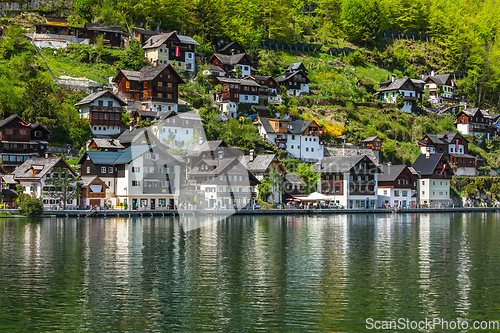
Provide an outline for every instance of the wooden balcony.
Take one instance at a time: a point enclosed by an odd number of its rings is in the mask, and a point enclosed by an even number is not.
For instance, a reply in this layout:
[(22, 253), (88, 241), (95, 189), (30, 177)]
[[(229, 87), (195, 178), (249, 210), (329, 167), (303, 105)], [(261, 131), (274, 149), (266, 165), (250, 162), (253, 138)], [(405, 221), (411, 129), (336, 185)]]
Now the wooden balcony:
[(158, 86), (157, 89), (157, 91), (162, 92), (172, 93), (176, 93), (178, 90), (173, 87), (162, 86)]
[(105, 193), (103, 192), (92, 192), (88, 193), (88, 198), (105, 198)]
[(107, 112), (123, 112), (123, 108), (122, 107), (118, 107), (100, 106), (90, 106), (90, 111)]

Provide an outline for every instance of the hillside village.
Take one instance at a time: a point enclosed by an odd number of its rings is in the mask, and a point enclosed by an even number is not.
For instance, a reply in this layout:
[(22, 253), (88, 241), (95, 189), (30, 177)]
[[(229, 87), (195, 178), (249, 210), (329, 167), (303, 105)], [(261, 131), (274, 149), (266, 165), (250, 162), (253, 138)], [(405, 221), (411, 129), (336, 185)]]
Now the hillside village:
[[(209, 57), (197, 50), (201, 43), (176, 31), (165, 32), (133, 27), (128, 30), (121, 26), (87, 23), (82, 27), (71, 27), (62, 20), (47, 19), (45, 23), (36, 23), (27, 35), (37, 50), (61, 50), (73, 44), (93, 45), (101, 42), (108, 48), (129, 48), (137, 42), (142, 49), (144, 66), (133, 70), (121, 68), (103, 84), (90, 81), (81, 84), (63, 83), (72, 89), (86, 92), (86, 96), (73, 103), (92, 134), (79, 155), (69, 146), (56, 153), (50, 149), (51, 132), (45, 123), (32, 123), (15, 113), (0, 121), (3, 202), (6, 207), (15, 207), (19, 193), (41, 198), (45, 208), (84, 209), (95, 207), (114, 209), (172, 209), (182, 207), (199, 207), (211, 209), (243, 208), (279, 204), (305, 207), (320, 202), (332, 208), (406, 208), (471, 204), (476, 200), (493, 204), (495, 190), (488, 188), (491, 196), (480, 195), (470, 189), (459, 195), (452, 187), (453, 177), (499, 176), (471, 146), (480, 145), (500, 135), (500, 114), (491, 114), (485, 109), (470, 107), (466, 97), (457, 95), (456, 80), (463, 74), (434, 72), (414, 77), (393, 74), (374, 85), (371, 103), (398, 114), (404, 113), (415, 117), (428, 113), (454, 123), (456, 128), (437, 133), (426, 133), (417, 139), (418, 153), (407, 165), (381, 157), (381, 151), (386, 141), (379, 135), (364, 136), (355, 142), (347, 139), (347, 127), (312, 116), (297, 115), (297, 108), (290, 107), (290, 101), (301, 101), (318, 92), (312, 89), (311, 69), (302, 62), (289, 62), (279, 74), (265, 75), (261, 67), (237, 41), (230, 41), (213, 45), (213, 54)], [(215, 118), (208, 120), (206, 114), (181, 97), (185, 95), (181, 88), (198, 81), (202, 76), (212, 93), (208, 101)], [(229, 132), (233, 125), (250, 127), (259, 136), (243, 145), (212, 138), (207, 130), (214, 120)], [(357, 86), (364, 89), (364, 80), (359, 78)], [(1, 30), (8, 37), (8, 25)]]

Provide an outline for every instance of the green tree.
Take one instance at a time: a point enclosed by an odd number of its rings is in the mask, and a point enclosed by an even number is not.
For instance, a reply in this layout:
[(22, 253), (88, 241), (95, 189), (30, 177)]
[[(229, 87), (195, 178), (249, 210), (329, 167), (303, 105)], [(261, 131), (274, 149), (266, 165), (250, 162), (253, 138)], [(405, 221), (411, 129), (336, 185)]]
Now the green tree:
[(151, 65), (145, 57), (145, 52), (141, 46), (140, 42), (134, 39), (129, 39), (128, 46), (125, 52), (126, 53), (121, 56), (118, 68), (128, 69), (137, 71), (146, 66)]
[(341, 8), (341, 20), (344, 32), (348, 40), (366, 44), (370, 44), (374, 41), (380, 30), (380, 23), (379, 21), (380, 13), (377, 0), (343, 0)]
[(22, 116), (28, 123), (40, 123), (45, 125), (51, 131), (57, 127), (58, 123), (56, 108), (52, 94), (53, 92), (51, 86), (45, 81), (39, 78), (28, 82), (23, 98), (24, 110)]
[(85, 147), (88, 140), (92, 139), (92, 133), (90, 125), (88, 120), (80, 117), (77, 115), (73, 117), (73, 118), (69, 126), (70, 126), (69, 131), (72, 142), (78, 147)]
[(51, 174), (51, 177), (46, 180), (45, 185), (51, 185), (47, 191), (42, 191), (42, 195), (45, 197), (60, 200), (63, 204), (64, 209), (66, 209), (67, 201), (77, 199), (80, 193), (80, 188), (77, 184), (78, 178), (68, 171), (68, 169), (58, 167), (53, 170)]
[(298, 163), (297, 170), (296, 174), (307, 184), (304, 188), (304, 193), (307, 194), (317, 191), (318, 183), (320, 179), (320, 173), (315, 170), (311, 164), (307, 163)]
[(21, 200), (18, 204), (19, 211), (21, 215), (26, 216), (38, 216), (42, 214), (44, 209), (43, 203), (41, 198), (37, 198), (33, 196), (29, 195), (25, 195), (22, 201)]

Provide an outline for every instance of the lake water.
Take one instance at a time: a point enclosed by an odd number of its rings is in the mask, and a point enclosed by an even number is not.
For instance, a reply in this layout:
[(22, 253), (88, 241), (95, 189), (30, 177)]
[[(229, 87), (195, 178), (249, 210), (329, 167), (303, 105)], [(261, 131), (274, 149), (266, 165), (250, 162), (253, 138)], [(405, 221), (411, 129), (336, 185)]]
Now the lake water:
[(500, 320), (500, 215), (496, 213), (449, 214), (286, 216), (234, 217), (188, 231), (176, 218), (4, 219), (0, 221), (0, 331), (81, 331), (98, 332), (121, 331), (157, 331), (204, 332), (208, 331), (341, 332), (367, 332), (367, 317), (376, 320), (396, 320), (400, 318), (417, 321), (435, 318), (447, 320)]

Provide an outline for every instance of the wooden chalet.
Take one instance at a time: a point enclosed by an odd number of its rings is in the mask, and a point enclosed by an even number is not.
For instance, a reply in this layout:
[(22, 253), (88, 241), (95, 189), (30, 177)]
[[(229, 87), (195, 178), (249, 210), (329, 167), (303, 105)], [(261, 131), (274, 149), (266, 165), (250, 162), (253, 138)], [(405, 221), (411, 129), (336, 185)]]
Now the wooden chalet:
[(160, 34), (160, 32), (158, 31), (154, 31), (147, 29), (135, 27), (134, 27), (130, 29), (132, 34), (131, 36), (142, 44), (146, 43), (147, 40), (152, 36)]
[(230, 42), (221, 47), (218, 51), (219, 54), (229, 55), (240, 54), (244, 54), (246, 53), (243, 47), (237, 42), (233, 41), (234, 42)]
[(40, 124), (29, 124), (16, 114), (8, 117), (0, 122), (0, 153), (2, 157), (3, 165), (6, 171), (11, 172), (18, 166), (28, 159), (33, 158), (44, 157), (50, 135), (50, 131), (44, 126)]
[(264, 105), (268, 105), (269, 102), (280, 103), (281, 101), (281, 89), (275, 79), (270, 76), (265, 76), (251, 75), (244, 78), (246, 80), (252, 80), (261, 85), (261, 87), (265, 87), (268, 89), (260, 89), (260, 95), (259, 93), (260, 99), (264, 100)]
[(92, 175), (88, 176), (82, 176), (79, 182), (81, 187), (80, 200), (80, 204), (81, 206), (90, 208), (95, 207), (100, 207), (104, 206), (106, 197), (106, 190), (109, 188), (103, 180), (96, 175)]
[(461, 111), (456, 115), (456, 122), (457, 128), (463, 135), (486, 136), (489, 138), (491, 134), (494, 134), (495, 132), (492, 127), (492, 118), (486, 110), (482, 110), (478, 108), (468, 108)]
[(381, 150), (382, 144), (382, 140), (377, 136), (370, 136), (363, 140), (362, 141), (362, 145), (365, 147), (371, 148), (373, 150)]
[(92, 139), (88, 141), (86, 145), (87, 149), (88, 150), (93, 149), (91, 150), (108, 151), (117, 152), (125, 149), (125, 147), (120, 143), (118, 139), (98, 138), (92, 138)]
[(114, 79), (119, 95), (129, 100), (151, 103), (158, 102), (178, 104), (178, 84), (184, 84), (184, 81), (170, 64), (143, 67), (140, 71), (121, 70)]
[(211, 57), (208, 62), (210, 65), (219, 67), (221, 69), (230, 77), (234, 77), (235, 69), (238, 65), (241, 69), (242, 77), (250, 76), (252, 72), (252, 63), (249, 57), (244, 53), (236, 54), (232, 55), (220, 54), (215, 53)]

